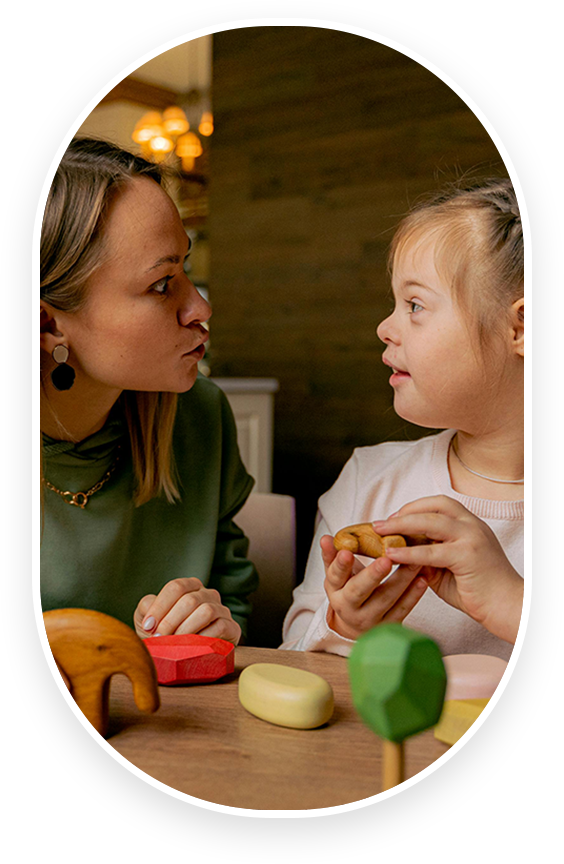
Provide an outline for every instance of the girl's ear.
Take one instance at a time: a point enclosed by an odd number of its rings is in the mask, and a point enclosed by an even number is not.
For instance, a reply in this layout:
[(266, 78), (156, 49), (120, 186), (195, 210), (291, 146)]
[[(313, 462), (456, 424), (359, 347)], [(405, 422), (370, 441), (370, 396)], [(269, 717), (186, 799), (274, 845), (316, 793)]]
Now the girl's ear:
[(511, 311), (511, 321), (513, 350), (520, 356), (524, 356), (524, 298), (521, 298), (512, 304)]

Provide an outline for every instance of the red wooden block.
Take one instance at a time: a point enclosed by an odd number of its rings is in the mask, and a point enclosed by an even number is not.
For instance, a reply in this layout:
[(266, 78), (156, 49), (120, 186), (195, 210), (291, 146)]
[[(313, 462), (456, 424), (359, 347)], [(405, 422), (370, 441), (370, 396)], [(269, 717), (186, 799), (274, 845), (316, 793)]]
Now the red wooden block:
[(155, 665), (159, 684), (195, 684), (215, 681), (234, 671), (234, 645), (224, 640), (195, 634), (185, 634), (147, 638), (144, 642), (152, 657)]

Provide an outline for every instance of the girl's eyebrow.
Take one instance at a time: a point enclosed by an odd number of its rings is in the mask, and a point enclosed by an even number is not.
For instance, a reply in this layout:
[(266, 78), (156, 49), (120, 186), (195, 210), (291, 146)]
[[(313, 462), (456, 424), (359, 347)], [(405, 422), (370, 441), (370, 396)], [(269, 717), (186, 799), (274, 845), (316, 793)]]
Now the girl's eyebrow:
[(435, 294), (437, 293), (434, 289), (424, 283), (412, 280), (407, 280), (401, 284), (400, 288), (421, 288)]

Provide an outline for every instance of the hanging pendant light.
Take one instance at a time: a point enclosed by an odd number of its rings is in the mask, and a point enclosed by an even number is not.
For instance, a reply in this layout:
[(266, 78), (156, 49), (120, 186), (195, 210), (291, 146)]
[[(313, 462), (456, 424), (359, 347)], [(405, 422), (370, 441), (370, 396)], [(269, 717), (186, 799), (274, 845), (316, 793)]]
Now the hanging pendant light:
[(160, 112), (152, 111), (143, 115), (136, 125), (132, 137), (133, 141), (139, 144), (143, 144), (149, 142), (154, 136), (163, 135), (162, 117)]
[(201, 135), (207, 137), (211, 135), (214, 130), (213, 120), (213, 116), (211, 112), (205, 110), (202, 115), (198, 129)]
[(197, 135), (191, 131), (177, 138), (176, 148), (175, 152), (181, 158), (183, 170), (187, 172), (193, 170), (196, 158), (202, 154), (203, 150), (201, 143)]
[(171, 106), (163, 111), (163, 127), (167, 135), (176, 137), (185, 133), (189, 130), (190, 125), (183, 109), (177, 106)]

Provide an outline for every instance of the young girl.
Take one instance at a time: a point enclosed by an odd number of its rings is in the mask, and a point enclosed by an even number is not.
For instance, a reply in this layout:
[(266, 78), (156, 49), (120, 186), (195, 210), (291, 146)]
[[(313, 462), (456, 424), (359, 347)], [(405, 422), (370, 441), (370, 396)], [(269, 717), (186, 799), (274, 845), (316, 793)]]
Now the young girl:
[(256, 572), (246, 557), (248, 541), (232, 520), (249, 495), (253, 482), (239, 458), (235, 425), (227, 400), (219, 389), (198, 374), (198, 361), (203, 357), (211, 309), (183, 272), (190, 242), (174, 204), (162, 188), (159, 168), (103, 141), (75, 140), (65, 153), (50, 190), (44, 215), (41, 243), (41, 402), (43, 517), (41, 545), (42, 608), (83, 607), (105, 612), (134, 626), (141, 637), (196, 632), (238, 642), (250, 609), (247, 597), (257, 586)]
[[(294, 591), (294, 601), (284, 622), (284, 649), (323, 650), (347, 656), (357, 636), (383, 621), (402, 622), (435, 638), (444, 654), (479, 653), (508, 658), (518, 631), (523, 595), (523, 335), (524, 325), (522, 228), (516, 198), (509, 180), (484, 181), (469, 188), (454, 188), (417, 207), (398, 227), (390, 253), (395, 310), (379, 327), (378, 336), (386, 345), (382, 361), (390, 367), (396, 413), (414, 424), (447, 431), (415, 441), (387, 443), (356, 449), (332, 488), (320, 498), (317, 529), (303, 583)], [(381, 559), (356, 558), (350, 551), (335, 552), (331, 535), (347, 525), (370, 521), (378, 534), (424, 534), (436, 543), (389, 550)]]

